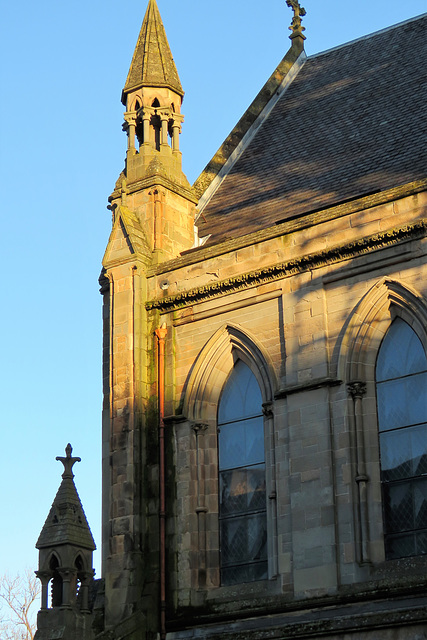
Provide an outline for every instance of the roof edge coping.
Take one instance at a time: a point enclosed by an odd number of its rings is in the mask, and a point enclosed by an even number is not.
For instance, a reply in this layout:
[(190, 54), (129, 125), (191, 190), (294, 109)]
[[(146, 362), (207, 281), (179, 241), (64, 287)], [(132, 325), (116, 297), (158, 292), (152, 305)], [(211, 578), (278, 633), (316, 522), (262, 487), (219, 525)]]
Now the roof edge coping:
[(267, 81), (263, 86), (242, 116), (196, 180), (193, 185), (195, 191), (199, 198), (204, 194), (209, 186), (243, 138), (253, 124), (274, 95), (301, 55), (302, 52), (291, 46), (286, 54)]

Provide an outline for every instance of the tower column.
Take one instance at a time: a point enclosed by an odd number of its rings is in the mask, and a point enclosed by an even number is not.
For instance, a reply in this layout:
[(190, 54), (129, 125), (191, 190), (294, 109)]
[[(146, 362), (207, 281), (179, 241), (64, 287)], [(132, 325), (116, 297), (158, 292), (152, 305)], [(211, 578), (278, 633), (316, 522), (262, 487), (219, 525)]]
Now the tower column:
[(173, 133), (172, 138), (172, 150), (175, 152), (179, 152), (179, 136), (181, 132), (181, 124), (175, 120), (173, 121), (172, 130)]
[(41, 610), (48, 609), (48, 590), (49, 580), (51, 576), (50, 573), (42, 571), (36, 571), (36, 576), (41, 582)]
[(81, 612), (89, 612), (89, 585), (94, 576), (94, 572), (90, 571), (83, 574), (81, 574)]
[(74, 570), (69, 568), (58, 568), (58, 572), (62, 579), (62, 602), (61, 606), (67, 608), (71, 608), (71, 595), (72, 591), (71, 586)]
[(168, 124), (169, 114), (162, 112), (160, 116), (161, 118), (161, 145), (167, 145), (168, 147)]
[(142, 117), (143, 121), (143, 144), (149, 144), (150, 128), (150, 122), (151, 114), (145, 109)]
[(133, 155), (135, 152), (135, 140), (136, 118), (134, 112), (125, 114), (125, 119), (126, 121), (124, 127), (127, 131), (128, 137), (128, 147), (127, 152)]

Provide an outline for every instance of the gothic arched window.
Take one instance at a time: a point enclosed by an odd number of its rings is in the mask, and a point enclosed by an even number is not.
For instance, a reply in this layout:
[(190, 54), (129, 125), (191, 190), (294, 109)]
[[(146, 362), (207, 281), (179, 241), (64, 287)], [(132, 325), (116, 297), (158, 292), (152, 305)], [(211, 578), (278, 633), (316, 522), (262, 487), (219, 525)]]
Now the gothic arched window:
[(221, 581), (224, 585), (263, 579), (267, 578), (267, 535), (264, 424), (261, 391), (255, 376), (246, 364), (238, 360), (223, 389), (218, 410), (219, 490), (220, 551), (221, 559)]
[(421, 342), (414, 330), (402, 319), (396, 317), (382, 342), (378, 355), (376, 367), (377, 398), (379, 427), (384, 524), (386, 559), (412, 556), (427, 553), (427, 357)]

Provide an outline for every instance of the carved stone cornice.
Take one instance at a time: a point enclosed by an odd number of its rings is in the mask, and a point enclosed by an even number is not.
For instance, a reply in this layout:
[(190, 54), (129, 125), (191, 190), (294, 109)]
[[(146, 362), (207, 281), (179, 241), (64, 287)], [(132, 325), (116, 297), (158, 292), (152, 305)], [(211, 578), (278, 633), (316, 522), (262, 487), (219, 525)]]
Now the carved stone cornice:
[(359, 256), (375, 250), (386, 248), (407, 240), (425, 236), (427, 229), (427, 219), (423, 219), (418, 222), (402, 227), (395, 228), (348, 243), (310, 254), (304, 255), (286, 262), (279, 263), (257, 270), (248, 272), (220, 281), (209, 283), (203, 286), (181, 292), (175, 295), (160, 299), (148, 301), (146, 305), (147, 310), (157, 309), (163, 312), (169, 312), (190, 304), (229, 293), (234, 293), (252, 286), (257, 286), (295, 274)]

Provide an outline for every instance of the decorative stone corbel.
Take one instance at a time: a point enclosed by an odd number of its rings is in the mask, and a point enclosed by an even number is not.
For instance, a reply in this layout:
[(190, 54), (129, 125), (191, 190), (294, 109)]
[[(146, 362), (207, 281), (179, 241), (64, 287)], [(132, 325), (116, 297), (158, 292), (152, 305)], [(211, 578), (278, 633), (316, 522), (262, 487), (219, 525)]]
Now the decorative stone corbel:
[(262, 412), (264, 417), (267, 418), (272, 418), (274, 414), (273, 413), (273, 403), (271, 402), (267, 402), (262, 404)]

